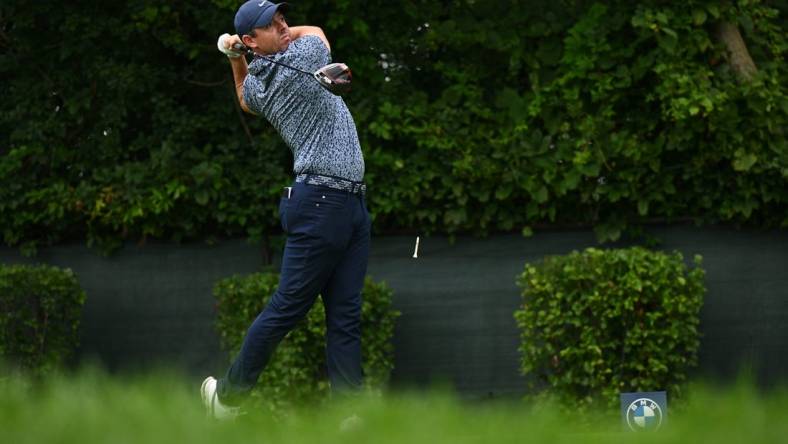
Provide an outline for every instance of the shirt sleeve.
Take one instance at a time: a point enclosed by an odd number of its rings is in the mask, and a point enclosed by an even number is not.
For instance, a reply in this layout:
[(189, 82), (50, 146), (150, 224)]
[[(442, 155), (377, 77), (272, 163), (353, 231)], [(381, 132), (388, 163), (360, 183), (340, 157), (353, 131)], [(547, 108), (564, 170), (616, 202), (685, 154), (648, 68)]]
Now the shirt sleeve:
[(294, 56), (303, 60), (305, 65), (312, 70), (316, 70), (331, 62), (331, 58), (329, 50), (320, 38), (315, 35), (307, 35), (297, 39), (294, 43), (296, 50)]
[(264, 89), (263, 85), (257, 77), (253, 75), (247, 75), (243, 84), (243, 100), (247, 107), (256, 114), (262, 114), (262, 100)]

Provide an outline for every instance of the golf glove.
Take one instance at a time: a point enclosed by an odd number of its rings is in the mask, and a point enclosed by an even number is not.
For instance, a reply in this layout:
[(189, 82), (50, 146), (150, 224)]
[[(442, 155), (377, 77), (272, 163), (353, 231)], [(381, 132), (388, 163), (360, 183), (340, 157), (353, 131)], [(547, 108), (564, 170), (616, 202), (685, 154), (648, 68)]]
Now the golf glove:
[(243, 54), (225, 46), (225, 41), (231, 37), (229, 34), (226, 33), (219, 36), (218, 40), (217, 45), (218, 50), (223, 53), (230, 58), (235, 58), (239, 57)]

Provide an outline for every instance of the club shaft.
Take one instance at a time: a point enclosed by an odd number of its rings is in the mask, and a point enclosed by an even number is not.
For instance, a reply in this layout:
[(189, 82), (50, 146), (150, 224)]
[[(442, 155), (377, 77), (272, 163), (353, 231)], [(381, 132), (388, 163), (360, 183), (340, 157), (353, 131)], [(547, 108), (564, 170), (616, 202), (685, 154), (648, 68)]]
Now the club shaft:
[(303, 70), (269, 58), (256, 53), (252, 50), (244, 45), (237, 44), (232, 46), (234, 49), (247, 52), (250, 55), (262, 58), (263, 59), (272, 63), (280, 65), (303, 73), (312, 76), (313, 73)]

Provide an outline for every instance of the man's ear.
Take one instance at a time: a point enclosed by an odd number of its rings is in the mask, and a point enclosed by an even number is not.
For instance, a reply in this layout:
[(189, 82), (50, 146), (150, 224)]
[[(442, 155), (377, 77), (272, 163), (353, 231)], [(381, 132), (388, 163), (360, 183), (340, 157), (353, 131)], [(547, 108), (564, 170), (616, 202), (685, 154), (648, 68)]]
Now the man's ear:
[(248, 35), (242, 35), (241, 39), (244, 45), (248, 48), (254, 49), (258, 46), (252, 37)]

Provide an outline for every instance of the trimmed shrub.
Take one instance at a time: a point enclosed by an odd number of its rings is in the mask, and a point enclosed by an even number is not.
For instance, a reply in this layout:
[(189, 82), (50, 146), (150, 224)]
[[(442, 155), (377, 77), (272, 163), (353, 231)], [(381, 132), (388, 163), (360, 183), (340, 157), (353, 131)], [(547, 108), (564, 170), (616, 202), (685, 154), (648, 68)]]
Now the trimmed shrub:
[(527, 264), (517, 283), (522, 288), (523, 306), (514, 315), (522, 334), (522, 373), (529, 377), (529, 384), (537, 395), (545, 395), (567, 403), (616, 407), (619, 392), (666, 390), (672, 398), (679, 397), (689, 369), (697, 364), (699, 312), (705, 290), (700, 256), (695, 255), (695, 267), (689, 270), (679, 252), (669, 254), (636, 247), (628, 249), (602, 250), (592, 248), (562, 256), (548, 257), (536, 264)]
[(72, 270), (43, 265), (36, 266), (18, 265), (6, 266), (0, 264), (0, 358), (13, 366), (37, 376), (44, 375), (68, 362), (78, 344), (80, 323), (85, 294), (80, 287)]
[[(303, 320), (284, 339), (279, 345), (269, 364), (261, 375), (260, 380), (251, 397), (273, 409), (288, 404), (325, 399), (329, 388), (326, 370), (325, 353), (325, 312), (322, 302), (318, 300)], [(265, 306), (278, 285), (279, 275), (271, 272), (226, 278), (215, 284), (213, 293), (217, 300), (217, 327), (223, 348), (229, 351), (231, 360), (237, 355), (248, 327)], [(390, 372), (393, 367), (393, 348), (391, 342), (395, 320), (400, 314), (391, 308), (392, 292), (384, 283), (377, 283), (367, 276), (362, 292), (363, 297), (362, 316), (362, 356), (366, 388), (376, 390), (382, 389), (388, 381)]]

